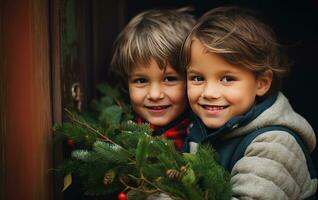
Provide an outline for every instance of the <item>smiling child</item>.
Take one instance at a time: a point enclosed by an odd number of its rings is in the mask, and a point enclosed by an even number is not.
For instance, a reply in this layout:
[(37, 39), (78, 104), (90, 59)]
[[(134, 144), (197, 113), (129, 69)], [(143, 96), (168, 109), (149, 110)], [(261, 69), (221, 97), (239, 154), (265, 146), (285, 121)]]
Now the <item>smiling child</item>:
[(118, 79), (122, 89), (127, 92), (132, 106), (135, 112), (137, 123), (150, 123), (151, 128), (154, 130), (154, 135), (161, 135), (166, 138), (174, 140), (177, 150), (182, 150), (184, 141), (190, 122), (187, 115), (188, 111), (188, 105), (186, 95), (186, 87), (184, 70), (178, 62), (183, 41), (194, 24), (195, 20), (193, 16), (189, 14), (189, 8), (181, 8), (183, 9), (159, 10), (150, 10), (143, 12), (132, 18), (125, 28), (119, 35), (115, 43), (115, 47), (111, 65), (111, 74)]
[(285, 63), (271, 28), (257, 18), (252, 11), (237, 7), (219, 7), (208, 12), (201, 17), (190, 33), (185, 42), (183, 50), (182, 59), (187, 71), (187, 93), (190, 105), (195, 115), (193, 119), (194, 125), (191, 129), (185, 146), (190, 152), (192, 143), (211, 143), (219, 154), (220, 162), (231, 174), (231, 179), (233, 199), (303, 199), (312, 198), (317, 188), (317, 176), (308, 154), (316, 147), (316, 139), (314, 131), (307, 121), (293, 110), (287, 99), (280, 90), (282, 77), (287, 73), (288, 67)]

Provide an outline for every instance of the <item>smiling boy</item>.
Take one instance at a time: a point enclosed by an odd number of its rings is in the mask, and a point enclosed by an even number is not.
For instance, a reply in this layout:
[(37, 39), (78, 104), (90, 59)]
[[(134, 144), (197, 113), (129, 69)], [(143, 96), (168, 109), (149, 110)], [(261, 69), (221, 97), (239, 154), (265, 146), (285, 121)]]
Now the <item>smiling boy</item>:
[(186, 148), (191, 151), (191, 143), (210, 143), (219, 154), (220, 164), (231, 173), (232, 199), (315, 199), (314, 195), (317, 189), (317, 174), (310, 159), (309, 152), (313, 151), (316, 145), (315, 133), (309, 123), (304, 118), (294, 111), (289, 102), (280, 90), (282, 78), (288, 71), (288, 66), (284, 61), (279, 46), (271, 29), (257, 18), (252, 11), (238, 7), (220, 7), (210, 10), (200, 18), (185, 41), (182, 59), (187, 71), (187, 93), (190, 105), (195, 115), (193, 119), (194, 124), (190, 131), (186, 144)]
[(137, 124), (147, 122), (154, 131), (154, 135), (161, 135), (174, 141), (177, 149), (181, 150), (184, 142), (190, 122), (187, 115), (188, 111), (187, 107), (186, 88), (183, 67), (180, 66), (178, 59), (182, 44), (186, 36), (195, 23), (194, 17), (187, 12), (191, 11), (187, 8), (159, 10), (156, 9), (143, 12), (132, 18), (127, 25), (119, 35), (115, 43), (110, 72), (119, 82), (122, 89), (127, 92), (132, 106), (135, 112)]
[(191, 55), (191, 62), (187, 71), (188, 81), (188, 92), (189, 102), (194, 112), (198, 115), (205, 125), (211, 128), (219, 128), (233, 117), (245, 113), (254, 105), (256, 96), (262, 96), (269, 90), (273, 75), (272, 70), (265, 71), (257, 77), (255, 75), (252, 70), (242, 67), (238, 67), (225, 61), (222, 57), (215, 53), (206, 52), (206, 47), (197, 39), (192, 40)]
[(132, 71), (129, 77), (128, 85), (131, 103), (135, 112), (139, 114), (143, 119), (147, 119), (147, 121), (155, 126), (162, 127), (170, 123), (183, 113), (187, 106), (186, 97), (186, 90), (184, 82), (184, 78), (173, 69), (170, 64), (167, 65), (165, 71), (160, 69), (157, 63), (152, 58), (147, 66), (139, 65)]

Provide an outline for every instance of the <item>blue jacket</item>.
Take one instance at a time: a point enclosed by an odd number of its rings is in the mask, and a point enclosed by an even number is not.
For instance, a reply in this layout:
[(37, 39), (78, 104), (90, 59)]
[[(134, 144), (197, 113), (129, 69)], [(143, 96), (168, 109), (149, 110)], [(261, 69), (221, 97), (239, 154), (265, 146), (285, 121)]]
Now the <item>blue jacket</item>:
[(189, 152), (191, 143), (210, 143), (215, 148), (219, 155), (219, 161), (231, 174), (231, 181), (233, 189), (233, 199), (249, 198), (262, 199), (305, 199), (311, 196), (316, 192), (317, 186), (317, 178), (315, 170), (308, 156), (314, 149), (316, 144), (316, 139), (314, 131), (307, 121), (293, 110), (285, 96), (281, 92), (276, 96), (272, 96), (258, 103), (243, 115), (234, 117), (218, 129), (210, 129), (205, 126), (199, 118), (193, 116), (193, 125), (186, 141), (185, 150)]

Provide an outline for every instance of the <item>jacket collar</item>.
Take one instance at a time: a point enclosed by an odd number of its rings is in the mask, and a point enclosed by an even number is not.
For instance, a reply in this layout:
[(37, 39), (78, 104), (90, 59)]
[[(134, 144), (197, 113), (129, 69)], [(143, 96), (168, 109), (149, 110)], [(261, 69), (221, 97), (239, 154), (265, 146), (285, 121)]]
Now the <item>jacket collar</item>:
[(272, 95), (259, 102), (249, 110), (249, 111), (242, 115), (233, 117), (221, 127), (217, 129), (213, 129), (207, 128), (199, 118), (192, 112), (191, 111), (191, 116), (193, 123), (193, 125), (190, 130), (189, 136), (189, 140), (192, 141), (200, 143), (206, 141), (206, 140), (213, 141), (218, 139), (225, 134), (235, 129), (246, 125), (254, 119), (271, 106), (273, 105), (277, 98), (277, 95)]

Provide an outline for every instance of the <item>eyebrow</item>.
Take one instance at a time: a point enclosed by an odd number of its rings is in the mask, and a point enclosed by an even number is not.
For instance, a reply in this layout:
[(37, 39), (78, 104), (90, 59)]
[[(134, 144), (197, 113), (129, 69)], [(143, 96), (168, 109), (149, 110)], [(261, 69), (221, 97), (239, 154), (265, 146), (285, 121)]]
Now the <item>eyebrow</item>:
[(189, 67), (187, 71), (185, 72), (190, 73), (200, 73), (200, 71), (192, 68), (193, 67)]
[(131, 74), (127, 77), (129, 78), (136, 77), (143, 77), (147, 76), (144, 74), (137, 73), (133, 74)]
[(168, 74), (166, 75), (173, 74), (180, 74), (178, 72), (174, 71), (170, 70), (172, 71), (167, 71), (163, 74)]

